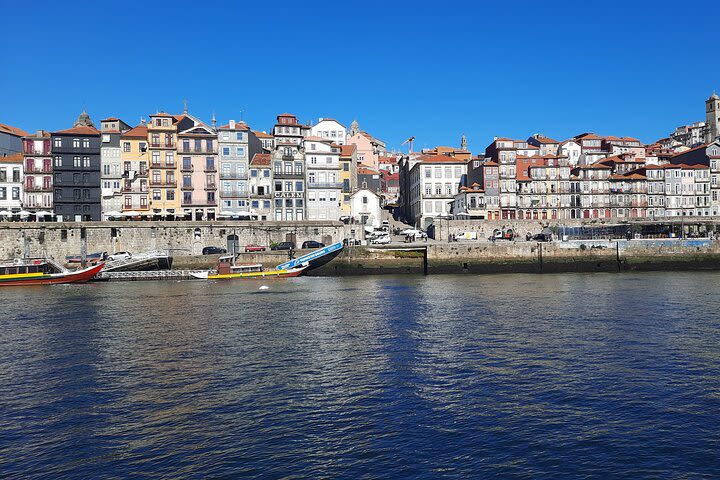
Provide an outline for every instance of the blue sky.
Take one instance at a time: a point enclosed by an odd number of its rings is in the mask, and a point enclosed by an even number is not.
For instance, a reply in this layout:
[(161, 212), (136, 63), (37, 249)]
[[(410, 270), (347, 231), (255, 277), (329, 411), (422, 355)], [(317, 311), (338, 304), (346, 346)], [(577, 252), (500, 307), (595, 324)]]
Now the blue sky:
[(29, 131), (67, 129), (84, 107), (95, 120), (114, 115), (133, 125), (156, 109), (180, 113), (183, 99), (188, 99), (190, 112), (209, 122), (213, 110), (221, 123), (242, 116), (254, 129), (269, 130), (277, 113), (294, 112), (303, 122), (321, 117), (335, 117), (347, 126), (356, 117), (361, 127), (397, 148), (410, 134), (416, 137), (416, 148), (457, 144), (465, 132), (472, 152), (480, 152), (496, 135), (524, 138), (538, 132), (561, 140), (586, 130), (608, 135), (630, 135), (649, 142), (667, 134), (678, 125), (704, 119), (704, 101), (714, 89), (720, 91), (720, 63), (718, 59), (720, 2), (700, 0), (685, 8), (665, 2), (427, 2), (244, 2), (88, 2), (33, 2), (32, 10), (20, 2), (0, 1), (3, 16), (0, 31), (0, 121)]

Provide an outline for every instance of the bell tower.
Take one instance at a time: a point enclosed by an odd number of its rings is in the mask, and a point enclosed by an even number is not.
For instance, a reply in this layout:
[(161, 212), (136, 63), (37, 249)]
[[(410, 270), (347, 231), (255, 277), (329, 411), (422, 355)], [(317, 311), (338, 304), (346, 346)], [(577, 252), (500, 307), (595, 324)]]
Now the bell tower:
[(720, 98), (714, 91), (708, 100), (706, 100), (706, 135), (705, 142), (708, 143), (712, 142), (720, 136)]

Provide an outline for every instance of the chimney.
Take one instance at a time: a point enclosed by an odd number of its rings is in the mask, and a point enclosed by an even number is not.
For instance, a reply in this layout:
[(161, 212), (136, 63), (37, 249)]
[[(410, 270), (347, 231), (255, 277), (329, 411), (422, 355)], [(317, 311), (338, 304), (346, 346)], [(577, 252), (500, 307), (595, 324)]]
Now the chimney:
[(231, 129), (235, 129), (235, 120), (229, 120), (229, 128)]

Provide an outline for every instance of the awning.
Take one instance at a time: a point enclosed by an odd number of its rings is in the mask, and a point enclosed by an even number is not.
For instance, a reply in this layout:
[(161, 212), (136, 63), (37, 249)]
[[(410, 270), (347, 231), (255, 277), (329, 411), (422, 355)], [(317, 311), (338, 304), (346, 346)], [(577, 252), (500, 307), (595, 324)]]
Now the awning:
[(45, 211), (39, 211), (35, 213), (36, 216), (41, 217), (50, 216), (54, 216), (54, 214), (53, 212)]

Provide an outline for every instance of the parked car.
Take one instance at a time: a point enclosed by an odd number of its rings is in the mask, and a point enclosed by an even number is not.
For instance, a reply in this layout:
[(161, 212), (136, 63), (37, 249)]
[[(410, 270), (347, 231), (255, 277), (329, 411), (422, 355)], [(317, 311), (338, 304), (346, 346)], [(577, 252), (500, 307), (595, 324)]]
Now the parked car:
[(207, 246), (203, 248), (202, 253), (204, 255), (223, 254), (227, 253), (227, 250), (223, 248), (212, 246)]
[(309, 240), (304, 242), (303, 241), (302, 248), (305, 249), (313, 249), (325, 247), (325, 244), (320, 242)]
[(255, 244), (249, 244), (244, 247), (244, 251), (247, 252), (258, 252), (265, 251), (267, 247)]
[(271, 245), (271, 250), (293, 250), (297, 247), (296, 246), (294, 242), (281, 242), (274, 245)]
[(121, 252), (117, 252), (108, 256), (108, 261), (114, 261), (130, 259), (132, 257), (131, 253), (123, 251)]
[(372, 244), (379, 244), (383, 245), (391, 243), (391, 239), (390, 236), (385, 235), (387, 236), (383, 236), (375, 238), (370, 240)]
[(492, 234), (488, 239), (492, 241), (501, 240), (513, 240), (516, 235), (512, 229), (508, 228), (509, 229), (495, 229)]

